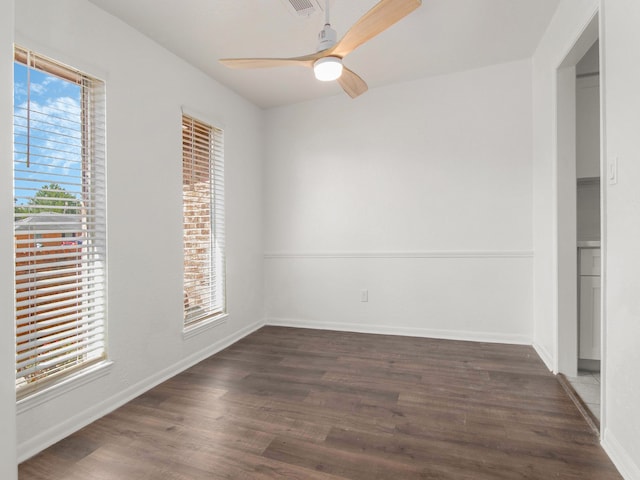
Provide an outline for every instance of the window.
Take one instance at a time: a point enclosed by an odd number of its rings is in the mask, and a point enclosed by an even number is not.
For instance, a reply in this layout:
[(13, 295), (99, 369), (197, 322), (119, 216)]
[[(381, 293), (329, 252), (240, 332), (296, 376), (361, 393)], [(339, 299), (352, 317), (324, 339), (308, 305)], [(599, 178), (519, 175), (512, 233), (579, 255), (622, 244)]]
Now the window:
[(14, 213), (16, 322), (16, 386), (19, 398), (50, 385), (65, 376), (105, 358), (105, 232), (104, 111), (104, 83), (80, 72), (22, 48), (16, 46), (14, 68)]
[(205, 322), (225, 313), (224, 195), (223, 132), (188, 115), (182, 116), (183, 178), (184, 256), (184, 325), (186, 330)]

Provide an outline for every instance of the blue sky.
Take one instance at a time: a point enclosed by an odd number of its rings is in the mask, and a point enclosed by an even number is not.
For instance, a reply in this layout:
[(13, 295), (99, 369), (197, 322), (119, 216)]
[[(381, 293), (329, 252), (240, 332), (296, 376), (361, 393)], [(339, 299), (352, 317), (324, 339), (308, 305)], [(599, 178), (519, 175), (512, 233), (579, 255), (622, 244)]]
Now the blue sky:
[[(66, 190), (73, 193), (79, 193), (81, 180), (81, 87), (73, 83), (34, 69), (28, 69), (25, 65), (15, 62), (14, 67), (14, 167), (15, 171), (14, 194), (18, 205), (24, 204), (44, 185), (51, 183), (58, 183)], [(27, 120), (27, 105), (31, 111), (29, 120)], [(30, 143), (29, 156), (25, 143)], [(30, 162), (27, 166), (27, 156)]]

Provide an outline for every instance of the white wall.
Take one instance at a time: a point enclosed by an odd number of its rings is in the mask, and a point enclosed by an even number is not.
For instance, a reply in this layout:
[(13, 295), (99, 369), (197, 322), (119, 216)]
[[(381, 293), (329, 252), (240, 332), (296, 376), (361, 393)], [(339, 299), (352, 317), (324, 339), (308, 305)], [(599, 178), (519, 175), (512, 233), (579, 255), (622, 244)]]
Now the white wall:
[(550, 369), (557, 370), (558, 354), (557, 350), (558, 332), (558, 306), (557, 289), (558, 285), (557, 220), (558, 194), (557, 189), (556, 94), (557, 70), (598, 7), (599, 0), (563, 0), (538, 47), (533, 58), (533, 237), (535, 255), (533, 265), (534, 294), (533, 298), (534, 346)]
[(604, 83), (606, 135), (605, 156), (608, 163), (618, 156), (618, 183), (610, 186), (603, 177), (606, 187), (606, 235), (607, 283), (606, 306), (606, 425), (603, 437), (603, 444), (627, 479), (640, 479), (640, 411), (638, 407), (640, 400), (640, 350), (639, 346), (640, 332), (640, 252), (638, 240), (640, 236), (640, 97), (640, 64), (630, 59), (640, 59), (640, 3), (636, 0), (605, 0), (603, 8), (604, 34)]
[[(640, 378), (637, 367), (640, 362), (640, 353), (637, 340), (640, 336), (640, 301), (638, 295), (640, 288), (636, 267), (640, 262), (637, 245), (640, 234), (640, 224), (637, 220), (640, 212), (640, 163), (637, 158), (640, 147), (637, 131), (640, 121), (640, 97), (637, 86), (640, 81), (640, 66), (628, 59), (637, 57), (640, 50), (640, 33), (636, 30), (640, 20), (640, 4), (634, 0), (603, 0), (600, 40), (604, 58), (601, 70), (601, 81), (604, 86), (604, 148), (606, 162), (619, 157), (619, 182), (611, 186), (602, 178), (605, 194), (603, 199), (606, 230), (602, 231), (605, 264), (604, 273), (605, 298), (604, 307), (604, 402), (602, 442), (607, 452), (626, 479), (640, 479), (640, 414), (637, 407), (640, 396)], [(598, 0), (563, 0), (533, 58), (534, 122), (534, 307), (535, 343), (550, 368), (557, 368), (558, 299), (555, 292), (557, 285), (557, 188), (556, 89), (555, 81), (557, 69), (600, 5)]]
[[(265, 168), (265, 279), (266, 315), (270, 323), (442, 337), (530, 343), (532, 302), (531, 131), (532, 125), (531, 62), (522, 61), (371, 90), (356, 100), (340, 96), (266, 111), (267, 157)], [(369, 289), (369, 303), (359, 302), (361, 289)]]
[(13, 155), (12, 144), (12, 128), (13, 56), (14, 0), (0, 2), (0, 219), (0, 272), (5, 272), (0, 280), (0, 455), (0, 478), (8, 480), (17, 479), (16, 456), (15, 358), (14, 329), (13, 295), (14, 291), (11, 273), (13, 269), (13, 194), (13, 168), (11, 159)]
[[(263, 117), (259, 109), (209, 78), (126, 25), (84, 0), (22, 0), (16, 4), (16, 42), (105, 79), (107, 93), (108, 324), (110, 357), (114, 364), (109, 374), (17, 414), (19, 456), (22, 459), (126, 401), (156, 383), (254, 329), (262, 319), (262, 175)], [(227, 284), (229, 318), (226, 323), (187, 340), (182, 337), (182, 310), (181, 109), (183, 105), (219, 122), (225, 131), (227, 230)], [(6, 228), (2, 227), (0, 245), (11, 244)]]

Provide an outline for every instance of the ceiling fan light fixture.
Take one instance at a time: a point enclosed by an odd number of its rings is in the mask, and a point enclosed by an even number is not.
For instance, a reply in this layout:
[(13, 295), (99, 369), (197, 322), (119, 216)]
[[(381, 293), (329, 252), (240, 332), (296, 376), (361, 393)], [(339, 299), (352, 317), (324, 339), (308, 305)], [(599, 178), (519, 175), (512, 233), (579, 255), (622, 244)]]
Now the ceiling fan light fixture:
[(314, 73), (317, 80), (324, 81), (333, 81), (338, 79), (342, 74), (343, 67), (341, 58), (333, 56), (319, 58), (314, 64)]
[[(421, 6), (423, 0), (378, 0), (376, 4), (353, 24), (338, 42), (336, 32), (331, 26), (329, 11), (332, 0), (325, 0), (325, 24), (318, 36), (319, 43), (316, 52), (301, 56), (286, 58), (232, 58), (220, 59), (221, 63), (230, 68), (264, 68), (296, 65), (302, 67), (313, 68), (317, 79), (325, 82), (337, 80), (341, 87), (352, 99), (366, 92), (368, 88), (366, 82), (350, 69), (342, 66), (342, 60), (349, 54), (408, 15), (416, 9)], [(303, 10), (309, 6), (309, 2), (316, 2), (319, 6), (320, 0), (281, 0), (296, 8)]]

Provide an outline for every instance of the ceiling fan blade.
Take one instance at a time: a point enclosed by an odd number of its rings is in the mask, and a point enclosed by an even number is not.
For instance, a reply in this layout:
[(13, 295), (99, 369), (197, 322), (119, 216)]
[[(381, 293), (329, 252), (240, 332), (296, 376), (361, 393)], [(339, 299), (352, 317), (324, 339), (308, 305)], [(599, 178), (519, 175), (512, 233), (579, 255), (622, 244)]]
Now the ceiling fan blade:
[(343, 66), (342, 76), (337, 80), (343, 89), (351, 98), (355, 98), (364, 93), (369, 89), (365, 81), (355, 73), (349, 69)]
[(323, 55), (317, 53), (316, 53), (303, 56), (287, 58), (230, 58), (220, 59), (219, 62), (228, 67), (240, 69), (245, 68), (268, 68), (286, 66), (296, 66), (313, 67), (313, 63)]
[(369, 40), (385, 30), (421, 6), (423, 0), (382, 0), (377, 4), (355, 23), (339, 42), (331, 50), (331, 55), (335, 55), (342, 58)]

